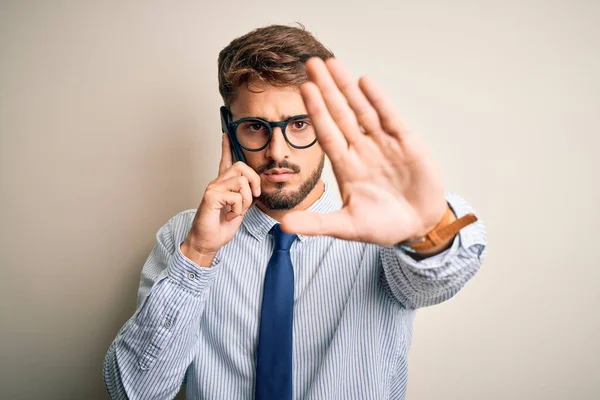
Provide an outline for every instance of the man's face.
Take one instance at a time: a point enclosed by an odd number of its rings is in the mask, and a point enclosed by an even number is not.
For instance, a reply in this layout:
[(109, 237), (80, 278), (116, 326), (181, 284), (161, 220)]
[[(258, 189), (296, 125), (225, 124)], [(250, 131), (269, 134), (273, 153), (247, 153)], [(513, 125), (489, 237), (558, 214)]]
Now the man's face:
[[(261, 179), (261, 194), (258, 200), (271, 210), (286, 210), (291, 209), (300, 204), (314, 188), (320, 179), (324, 163), (324, 153), (318, 143), (306, 149), (296, 149), (289, 145), (284, 138), (281, 128), (275, 127), (273, 131), (273, 136), (266, 149), (256, 152), (243, 150), (248, 165), (258, 173)], [(291, 116), (307, 113), (303, 100), (297, 87), (293, 86), (281, 88), (261, 83), (250, 84), (251, 91), (244, 87), (240, 88), (237, 95), (230, 108), (233, 120), (249, 117), (258, 117), (270, 122), (285, 120)], [(284, 176), (269, 176), (277, 168), (291, 171), (291, 174)]]

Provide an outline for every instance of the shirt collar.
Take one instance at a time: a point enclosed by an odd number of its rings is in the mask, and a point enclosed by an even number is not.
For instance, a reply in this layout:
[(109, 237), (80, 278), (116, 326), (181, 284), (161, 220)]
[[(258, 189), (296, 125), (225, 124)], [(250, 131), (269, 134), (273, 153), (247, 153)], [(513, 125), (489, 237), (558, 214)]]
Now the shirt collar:
[[(271, 228), (278, 222), (273, 218), (266, 214), (254, 204), (248, 210), (244, 217), (243, 222), (244, 226), (253, 237), (259, 241), (262, 241), (268, 234)], [(318, 200), (308, 207), (306, 211), (325, 213), (331, 212), (340, 208), (338, 200), (337, 202), (330, 186), (327, 182), (324, 182), (324, 192)], [(298, 236), (299, 240), (303, 242), (312, 236), (310, 236), (299, 234)]]

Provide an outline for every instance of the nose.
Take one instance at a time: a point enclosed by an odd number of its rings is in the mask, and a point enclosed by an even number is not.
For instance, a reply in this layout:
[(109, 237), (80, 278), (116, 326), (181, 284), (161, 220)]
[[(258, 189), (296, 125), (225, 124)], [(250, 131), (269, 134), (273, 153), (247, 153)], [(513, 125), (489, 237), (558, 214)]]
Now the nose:
[(278, 127), (273, 127), (273, 135), (266, 149), (266, 157), (273, 159), (275, 161), (279, 161), (283, 160), (289, 157), (290, 147), (285, 138), (283, 134), (282, 128)]

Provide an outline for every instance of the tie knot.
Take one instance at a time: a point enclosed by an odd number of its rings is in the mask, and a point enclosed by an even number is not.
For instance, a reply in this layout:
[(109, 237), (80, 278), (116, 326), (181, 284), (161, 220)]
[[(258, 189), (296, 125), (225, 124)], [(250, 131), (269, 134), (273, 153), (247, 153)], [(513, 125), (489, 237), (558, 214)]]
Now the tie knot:
[(297, 235), (284, 232), (281, 229), (280, 224), (276, 224), (271, 228), (270, 233), (274, 236), (275, 244), (275, 250), (289, 250), (292, 244), (297, 237)]

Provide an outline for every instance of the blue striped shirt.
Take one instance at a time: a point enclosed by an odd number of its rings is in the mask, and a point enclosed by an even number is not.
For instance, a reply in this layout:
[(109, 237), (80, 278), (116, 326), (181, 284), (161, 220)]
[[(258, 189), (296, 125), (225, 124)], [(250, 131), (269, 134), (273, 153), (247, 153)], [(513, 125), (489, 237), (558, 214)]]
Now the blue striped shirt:
[[(416, 308), (437, 304), (455, 295), (480, 267), (487, 242), (483, 224), (479, 221), (461, 230), (447, 251), (417, 262), (398, 247), (342, 240), (326, 236), (299, 236), (290, 249), (295, 276), (293, 339), (293, 391), (295, 399), (404, 399), (407, 382), (407, 355), (411, 341), (413, 322)], [(136, 312), (123, 326), (108, 350), (104, 365), (104, 378), (107, 390), (113, 399), (171, 399), (186, 385), (187, 399), (252, 399), (254, 394), (256, 356), (264, 274), (274, 246), (273, 239), (267, 232), (277, 222), (253, 205), (245, 215), (242, 225), (232, 240), (219, 250), (210, 268), (199, 267), (182, 255), (179, 246), (187, 236), (196, 210), (185, 211), (171, 218), (157, 233), (157, 242), (142, 269)], [(341, 204), (327, 184), (324, 194), (308, 210), (329, 213), (340, 208)], [(449, 193), (445, 198), (459, 217), (473, 210), (459, 195)]]

